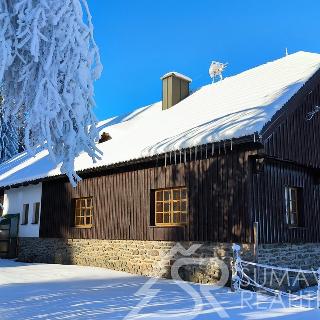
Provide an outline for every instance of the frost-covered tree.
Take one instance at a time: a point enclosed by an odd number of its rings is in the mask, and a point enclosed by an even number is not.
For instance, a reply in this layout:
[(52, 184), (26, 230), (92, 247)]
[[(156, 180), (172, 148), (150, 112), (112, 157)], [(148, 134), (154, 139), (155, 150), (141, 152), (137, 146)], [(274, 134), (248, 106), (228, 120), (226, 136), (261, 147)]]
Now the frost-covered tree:
[(24, 115), (24, 147), (33, 156), (40, 146), (47, 148), (53, 160), (57, 163), (62, 162), (61, 172), (67, 174), (71, 182), (75, 185), (79, 178), (74, 171), (74, 159), (82, 151), (87, 152), (95, 162), (101, 152), (96, 147), (95, 142), (99, 136), (96, 127), (96, 119), (93, 113), (94, 99), (94, 93), (93, 82), (100, 77), (102, 69), (98, 49), (94, 40), (92, 20), (86, 0), (0, 0), (0, 77), (1, 93), (4, 98), (4, 119), (5, 123), (10, 123), (10, 115)]
[(17, 124), (16, 120), (14, 116), (9, 116), (9, 121), (5, 123), (3, 113), (1, 113), (1, 106), (0, 108), (0, 163), (6, 161), (16, 155), (19, 151), (19, 128), (16, 126)]

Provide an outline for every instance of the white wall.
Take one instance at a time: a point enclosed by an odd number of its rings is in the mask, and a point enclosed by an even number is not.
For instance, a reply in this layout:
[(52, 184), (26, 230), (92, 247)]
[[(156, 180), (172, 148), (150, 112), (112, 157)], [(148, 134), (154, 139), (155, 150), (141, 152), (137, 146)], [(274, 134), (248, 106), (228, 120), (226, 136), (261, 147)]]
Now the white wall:
[[(40, 183), (36, 185), (29, 185), (29, 186), (10, 189), (5, 191), (4, 196), (4, 204), (3, 202), (4, 209), (3, 214), (20, 214), (19, 231), (19, 237), (39, 237), (39, 227), (41, 216), (41, 204), (42, 188), (42, 184)], [(32, 224), (33, 216), (33, 206), (35, 202), (40, 202), (40, 216), (38, 224)], [(23, 206), (25, 204), (29, 204), (29, 211), (28, 224), (24, 225), (21, 225), (22, 220)]]

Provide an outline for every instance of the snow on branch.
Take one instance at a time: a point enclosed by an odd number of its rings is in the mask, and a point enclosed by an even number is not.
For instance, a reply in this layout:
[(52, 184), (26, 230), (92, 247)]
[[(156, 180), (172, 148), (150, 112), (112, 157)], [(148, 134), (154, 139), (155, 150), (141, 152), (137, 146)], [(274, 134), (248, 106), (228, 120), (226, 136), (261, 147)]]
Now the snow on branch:
[(98, 139), (97, 121), (93, 113), (94, 101), (94, 81), (100, 77), (102, 69), (98, 49), (93, 37), (93, 29), (92, 20), (86, 0), (2, 0), (0, 6), (0, 74), (1, 94), (4, 98), (4, 118), (8, 123), (10, 115), (23, 114), (24, 132), (24, 144), (27, 151), (33, 155), (40, 144), (47, 148), (53, 160), (57, 163), (62, 163), (61, 171), (67, 175), (74, 186), (80, 179), (74, 170), (74, 159), (80, 152), (85, 151), (96, 161), (101, 153), (97, 148), (95, 143)]
[(0, 163), (8, 160), (17, 154), (19, 150), (19, 129), (17, 126), (17, 118), (13, 115), (9, 115), (9, 121), (5, 122), (4, 117), (2, 110), (1, 101), (0, 102)]

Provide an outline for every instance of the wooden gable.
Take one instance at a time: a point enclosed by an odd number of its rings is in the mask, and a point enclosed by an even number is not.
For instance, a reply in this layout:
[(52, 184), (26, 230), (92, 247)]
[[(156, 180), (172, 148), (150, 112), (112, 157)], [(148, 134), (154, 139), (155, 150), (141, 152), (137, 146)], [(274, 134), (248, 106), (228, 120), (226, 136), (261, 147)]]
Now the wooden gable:
[(277, 112), (269, 123), (262, 129), (262, 140), (264, 144), (264, 151), (267, 155), (284, 160), (289, 160), (296, 163), (310, 167), (316, 168), (320, 168), (320, 146), (319, 142), (320, 132), (320, 113), (316, 113), (311, 120), (307, 120), (308, 114), (314, 110), (317, 106), (320, 106), (320, 69), (314, 75), (285, 105), (282, 109)]

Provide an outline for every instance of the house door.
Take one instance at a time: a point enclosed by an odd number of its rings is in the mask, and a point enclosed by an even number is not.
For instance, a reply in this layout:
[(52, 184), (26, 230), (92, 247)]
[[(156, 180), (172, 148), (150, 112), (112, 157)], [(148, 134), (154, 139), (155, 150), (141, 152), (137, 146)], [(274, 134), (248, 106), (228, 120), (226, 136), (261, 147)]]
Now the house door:
[(0, 258), (15, 258), (17, 255), (18, 233), (19, 219), (20, 214), (10, 215), (12, 214), (3, 217), (0, 221)]

